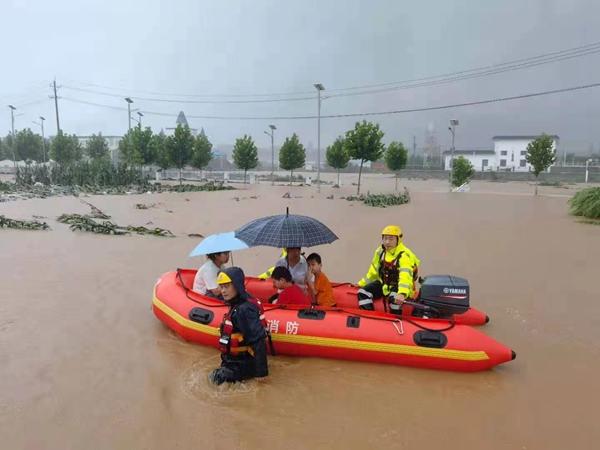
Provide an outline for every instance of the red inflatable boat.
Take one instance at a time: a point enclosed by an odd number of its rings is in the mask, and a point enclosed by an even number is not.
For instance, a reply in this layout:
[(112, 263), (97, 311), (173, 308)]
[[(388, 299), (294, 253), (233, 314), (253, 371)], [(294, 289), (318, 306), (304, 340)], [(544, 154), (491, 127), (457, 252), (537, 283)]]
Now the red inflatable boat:
[[(452, 314), (443, 315), (443, 317), (436, 317), (443, 319), (466, 325), (476, 326), (483, 325), (489, 322), (489, 318), (484, 312), (471, 307), (465, 307), (464, 309), (460, 309)], [(337, 308), (343, 308), (358, 309), (357, 301), (357, 295), (358, 287), (349, 283), (332, 283), (334, 296)], [(270, 279), (265, 280), (252, 277), (246, 277), (246, 289), (256, 298), (265, 303), (276, 291)], [(406, 305), (402, 309), (404, 317), (417, 317), (426, 312), (418, 307)], [(381, 299), (374, 302), (376, 311), (385, 312), (384, 303)], [(430, 280), (435, 280), (435, 277), (443, 277), (448, 280), (449, 276), (432, 276), (425, 278), (425, 288)], [(452, 297), (456, 297), (456, 295), (448, 294)], [(468, 296), (468, 293), (463, 295)], [(458, 277), (451, 277), (455, 279)]]
[[(515, 352), (474, 328), (460, 324), (451, 324), (447, 320), (404, 318), (383, 312), (372, 312), (342, 308), (312, 308), (305, 309), (290, 306), (265, 304), (265, 311), (276, 354), (285, 355), (321, 357), (402, 365), (456, 371), (473, 371), (486, 370), (515, 358)], [(154, 287), (153, 310), (156, 316), (185, 340), (218, 348), (219, 325), (228, 307), (222, 302), (190, 291), (196, 270), (180, 270), (163, 274)], [(249, 278), (249, 288), (256, 282)]]

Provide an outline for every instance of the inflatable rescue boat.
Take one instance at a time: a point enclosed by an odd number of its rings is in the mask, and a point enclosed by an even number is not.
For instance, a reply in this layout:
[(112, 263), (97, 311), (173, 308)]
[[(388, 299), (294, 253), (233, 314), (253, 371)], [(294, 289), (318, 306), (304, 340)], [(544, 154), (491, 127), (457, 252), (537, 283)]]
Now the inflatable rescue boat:
[[(466, 325), (476, 326), (483, 325), (489, 322), (489, 318), (484, 312), (469, 306), (469, 284), (466, 279), (450, 275), (432, 275), (424, 278), (421, 284), (418, 298), (413, 302), (409, 302), (402, 307), (402, 313), (404, 317), (422, 317), (443, 319)], [(350, 283), (332, 283), (334, 299), (338, 308), (351, 309), (357, 309), (357, 292), (359, 287)], [(246, 290), (265, 304), (276, 292), (270, 279), (266, 280), (252, 277), (246, 277)], [(374, 301), (375, 311), (387, 312), (385, 302), (380, 299)]]
[[(319, 357), (401, 365), (455, 371), (475, 371), (486, 370), (515, 358), (516, 354), (510, 349), (472, 327), (445, 320), (398, 316), (378, 311), (366, 311), (342, 307), (326, 308), (306, 308), (265, 303), (264, 307), (275, 354), (282, 355)], [(221, 301), (201, 295), (191, 290), (196, 270), (180, 269), (163, 275), (154, 286), (153, 310), (158, 319), (187, 341), (218, 348), (219, 327), (229, 307)], [(260, 297), (261, 292), (252, 288), (258, 286), (258, 280), (250, 278), (247, 282), (249, 292)], [(260, 281), (264, 287), (272, 283)]]

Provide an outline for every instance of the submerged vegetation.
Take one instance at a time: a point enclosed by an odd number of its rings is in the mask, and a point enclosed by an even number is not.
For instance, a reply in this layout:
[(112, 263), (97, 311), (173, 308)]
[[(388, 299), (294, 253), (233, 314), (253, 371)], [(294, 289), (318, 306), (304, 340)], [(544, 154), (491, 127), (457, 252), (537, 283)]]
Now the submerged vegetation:
[(405, 187), (403, 192), (398, 194), (371, 194), (356, 196), (349, 196), (344, 199), (351, 201), (361, 201), (368, 206), (377, 207), (384, 207), (405, 204), (410, 202), (410, 195), (408, 189)]
[(175, 237), (171, 231), (157, 227), (150, 229), (143, 226), (121, 226), (109, 221), (96, 221), (90, 215), (70, 214), (63, 214), (57, 218), (57, 222), (68, 224), (73, 231), (84, 231), (98, 234), (117, 235), (123, 235), (132, 233), (165, 237)]
[(35, 220), (24, 220), (12, 219), (0, 214), (0, 228), (22, 229), (25, 230), (46, 230), (50, 228), (46, 222), (42, 222)]
[(589, 188), (584, 189), (576, 193), (570, 200), (570, 211), (572, 215), (579, 216), (594, 220), (600, 220), (600, 187)]

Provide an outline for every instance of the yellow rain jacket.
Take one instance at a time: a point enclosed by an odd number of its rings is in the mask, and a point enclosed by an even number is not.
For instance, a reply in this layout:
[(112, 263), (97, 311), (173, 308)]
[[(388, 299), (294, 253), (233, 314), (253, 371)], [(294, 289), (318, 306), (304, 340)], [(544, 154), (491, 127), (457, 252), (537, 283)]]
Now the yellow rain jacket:
[[(386, 251), (381, 245), (376, 249), (368, 271), (364, 278), (358, 282), (359, 287), (363, 287), (369, 283), (376, 281), (380, 281), (383, 285), (383, 292), (386, 297), (392, 292), (405, 295), (408, 298), (412, 298), (415, 292), (414, 281), (414, 276), (417, 272), (420, 261), (412, 251), (401, 243), (391, 251)], [(389, 286), (383, 282), (383, 262), (390, 263), (396, 262), (399, 274), (397, 285)]]

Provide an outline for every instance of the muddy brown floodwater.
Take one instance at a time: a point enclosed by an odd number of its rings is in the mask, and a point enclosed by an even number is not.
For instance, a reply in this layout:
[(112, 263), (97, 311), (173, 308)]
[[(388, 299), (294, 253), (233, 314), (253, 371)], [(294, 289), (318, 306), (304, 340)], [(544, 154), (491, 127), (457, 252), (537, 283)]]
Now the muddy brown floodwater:
[[(449, 194), (443, 181), (410, 181), (411, 204), (378, 210), (337, 198), (355, 188), (334, 189), (326, 185), (318, 195), (315, 188), (259, 185), (236, 191), (85, 198), (123, 224), (152, 224), (172, 230), (179, 237), (105, 236), (73, 232), (53, 219), (61, 213), (87, 213), (89, 208), (73, 197), (26, 200), (0, 203), (0, 213), (15, 218), (47, 217), (52, 231), (0, 231), (0, 447), (7, 449), (32, 449), (301, 448), (592, 449), (600, 439), (599, 415), (600, 353), (600, 227), (578, 223), (567, 215), (567, 201), (573, 190), (542, 188), (539, 198), (531, 196), (531, 187), (520, 183), (475, 183), (471, 193)], [(183, 342), (151, 314), (151, 287), (160, 274), (176, 267), (194, 267), (203, 261), (186, 258), (198, 239), (186, 235), (231, 230), (256, 217), (282, 212), (287, 205), (293, 212), (318, 217), (338, 234), (340, 241), (316, 249), (324, 258), (324, 269), (331, 279), (357, 281), (366, 269), (384, 224), (401, 223), (407, 244), (422, 258), (422, 273), (453, 273), (470, 279), (473, 304), (487, 312), (492, 320), (483, 330), (518, 353), (516, 360), (488, 372), (468, 374), (319, 359), (271, 358), (269, 379), (216, 388), (207, 383), (207, 372), (218, 364), (218, 351)], [(235, 263), (251, 275), (263, 271), (277, 256), (277, 249), (255, 248), (234, 254)], [(367, 176), (365, 190), (393, 189), (393, 180)], [(134, 204), (155, 203), (148, 210), (136, 210)], [(289, 190), (292, 198), (281, 198)]]

